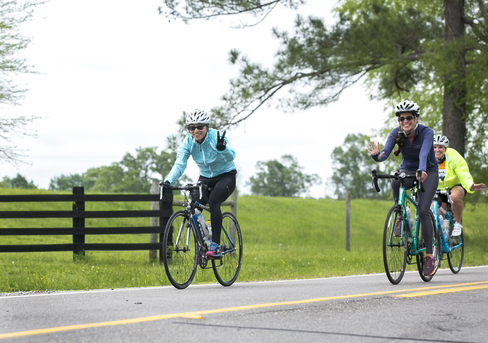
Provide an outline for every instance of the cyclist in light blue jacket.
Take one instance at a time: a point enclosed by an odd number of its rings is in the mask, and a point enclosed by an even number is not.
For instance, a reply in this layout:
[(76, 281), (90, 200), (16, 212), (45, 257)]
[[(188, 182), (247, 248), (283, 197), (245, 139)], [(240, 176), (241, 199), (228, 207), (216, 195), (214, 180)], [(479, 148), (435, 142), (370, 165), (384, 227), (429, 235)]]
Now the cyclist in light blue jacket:
[[(174, 166), (164, 180), (164, 184), (171, 185), (182, 175), (186, 168), (188, 159), (191, 156), (198, 166), (200, 173), (199, 181), (207, 185), (208, 189), (206, 196), (210, 209), (212, 229), (212, 242), (207, 253), (208, 257), (216, 257), (221, 253), (220, 242), (222, 219), (221, 204), (229, 197), (236, 187), (236, 167), (234, 162), (235, 152), (225, 136), (225, 130), (220, 137), (220, 132), (214, 129), (209, 128), (210, 122), (210, 116), (207, 112), (197, 109), (187, 115), (186, 124), (190, 133), (183, 140), (179, 148)], [(205, 203), (205, 199), (198, 199), (200, 203)]]

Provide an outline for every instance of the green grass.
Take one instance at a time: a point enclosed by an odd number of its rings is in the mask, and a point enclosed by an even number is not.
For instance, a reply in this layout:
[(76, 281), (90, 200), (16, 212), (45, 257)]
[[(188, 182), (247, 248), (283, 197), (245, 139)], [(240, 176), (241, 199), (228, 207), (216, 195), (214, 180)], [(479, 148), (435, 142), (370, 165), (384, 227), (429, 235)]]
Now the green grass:
[[(384, 272), (381, 251), (382, 230), (385, 216), (392, 203), (387, 201), (352, 200), (351, 217), (350, 251), (345, 250), (345, 202), (327, 199), (275, 198), (252, 196), (241, 196), (238, 200), (237, 215), (242, 230), (244, 245), (243, 265), (237, 281), (253, 281), (306, 278), (313, 278)], [(149, 251), (122, 252), (100, 251), (87, 251), (84, 259), (74, 262), (72, 252), (10, 253), (0, 253), (0, 292), (91, 289), (169, 285), (163, 269), (158, 263), (149, 262)], [(479, 204), (474, 207), (467, 204), (464, 217), (466, 247), (464, 266), (488, 264), (488, 204)], [(71, 236), (0, 236), (1, 244), (24, 244), (71, 243)], [(13, 220), (1, 219), (0, 227), (54, 227), (71, 226), (71, 219), (33, 219)], [(71, 209), (71, 203), (18, 203), (14, 204), (0, 203), (0, 210), (40, 210)], [(135, 235), (97, 235), (87, 236), (86, 242), (149, 242), (149, 234)], [(126, 226), (149, 225), (149, 218), (86, 220), (86, 226)], [(150, 203), (87, 203), (87, 210), (98, 210), (149, 209)], [(212, 270), (198, 270), (194, 283), (216, 283)], [(32, 191), (3, 189), (1, 194), (51, 193), (47, 191)], [(447, 261), (443, 261), (443, 268), (447, 267)], [(410, 270), (415, 270), (414, 266), (409, 266)]]

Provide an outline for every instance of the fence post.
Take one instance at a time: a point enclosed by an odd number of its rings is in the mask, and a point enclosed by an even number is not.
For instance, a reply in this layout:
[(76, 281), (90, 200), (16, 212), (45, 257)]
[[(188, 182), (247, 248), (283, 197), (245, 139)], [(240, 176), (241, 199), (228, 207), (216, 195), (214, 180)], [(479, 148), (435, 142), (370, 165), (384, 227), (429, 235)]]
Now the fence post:
[[(159, 194), (159, 183), (158, 179), (152, 179), (151, 188), (151, 194)], [(151, 262), (157, 260), (157, 250), (150, 250), (149, 253), (149, 261)], [(150, 236), (150, 243), (157, 243), (158, 241), (158, 234), (156, 233), (151, 233)], [(150, 220), (150, 226), (153, 227), (157, 227), (158, 225), (158, 218), (156, 217), (151, 217)], [(158, 210), (159, 208), (159, 201), (152, 201), (151, 204), (151, 210)]]
[(230, 207), (230, 211), (233, 215), (237, 217), (237, 199), (238, 193), (237, 186), (234, 191), (231, 195), (231, 200), (232, 204)]
[[(237, 197), (238, 193), (237, 186), (231, 195), (231, 199), (232, 205), (230, 205), (230, 211), (237, 219)], [(231, 225), (229, 234), (232, 240), (235, 241), (235, 230), (236, 232), (234, 225)]]
[(346, 194), (346, 203), (345, 201), (346, 209), (346, 251), (350, 251), (350, 215), (351, 205), (350, 200), (351, 202), (351, 196), (349, 191), (347, 191)]
[[(159, 203), (160, 209), (169, 209), (172, 214), (173, 210), (173, 191), (167, 191), (165, 192), (164, 193), (164, 197)], [(169, 217), (160, 217), (159, 219), (160, 231), (160, 238), (161, 246), (160, 244), (159, 262), (163, 264), (163, 245), (162, 247), (163, 237), (166, 225), (169, 219)]]
[[(73, 229), (85, 229), (85, 218), (81, 217), (77, 218), (73, 217)], [(85, 211), (85, 201), (75, 201), (72, 207), (73, 211)], [(80, 244), (84, 247), (85, 241), (85, 234), (79, 235), (73, 235), (73, 244)], [(80, 258), (85, 256), (85, 249), (77, 250), (76, 247), (73, 251), (73, 260), (75, 261)], [(73, 187), (73, 195), (84, 195), (84, 187)]]

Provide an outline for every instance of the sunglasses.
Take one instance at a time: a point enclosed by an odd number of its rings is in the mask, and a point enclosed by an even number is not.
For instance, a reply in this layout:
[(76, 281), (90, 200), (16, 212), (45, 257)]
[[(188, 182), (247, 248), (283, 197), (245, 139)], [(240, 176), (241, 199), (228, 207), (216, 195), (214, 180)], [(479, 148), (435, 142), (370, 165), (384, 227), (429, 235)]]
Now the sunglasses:
[(190, 131), (194, 131), (196, 129), (200, 130), (200, 131), (204, 129), (205, 125), (201, 125), (197, 126), (188, 126), (188, 130)]
[(401, 115), (398, 119), (399, 122), (403, 122), (405, 120), (409, 121), (413, 120), (414, 117), (413, 116), (401, 117)]

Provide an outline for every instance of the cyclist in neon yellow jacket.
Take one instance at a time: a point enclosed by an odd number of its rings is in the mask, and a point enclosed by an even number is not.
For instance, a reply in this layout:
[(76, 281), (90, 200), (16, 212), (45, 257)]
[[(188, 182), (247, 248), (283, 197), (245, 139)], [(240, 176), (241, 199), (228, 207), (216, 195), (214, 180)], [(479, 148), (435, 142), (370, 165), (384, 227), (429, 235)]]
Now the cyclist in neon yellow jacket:
[(473, 193), (476, 191), (481, 191), (485, 189), (485, 183), (475, 184), (471, 175), (467, 164), (465, 160), (456, 150), (449, 148), (449, 141), (447, 137), (443, 135), (434, 135), (434, 150), (439, 166), (439, 180), (438, 189), (445, 190), (446, 186), (451, 190), (452, 208), (455, 220), (454, 230), (451, 235), (456, 236), (461, 235), (462, 227), (463, 199), (467, 193)]

